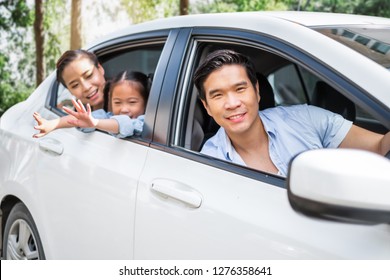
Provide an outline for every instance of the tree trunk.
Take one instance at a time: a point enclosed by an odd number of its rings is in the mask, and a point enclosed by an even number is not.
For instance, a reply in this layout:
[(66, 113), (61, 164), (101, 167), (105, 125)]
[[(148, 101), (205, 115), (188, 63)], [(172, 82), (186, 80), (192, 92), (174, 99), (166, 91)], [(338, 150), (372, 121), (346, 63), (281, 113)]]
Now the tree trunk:
[(37, 86), (44, 80), (45, 76), (44, 50), (44, 41), (43, 24), (43, 20), (44, 10), (42, 0), (35, 0), (35, 11), (34, 30), (36, 50), (36, 86)]
[(81, 11), (81, 0), (72, 0), (71, 19), (71, 36), (70, 49), (74, 50), (75, 49), (80, 49), (82, 45), (82, 39), (81, 32), (82, 28)]
[(189, 5), (189, 0), (180, 0), (180, 15), (188, 15)]

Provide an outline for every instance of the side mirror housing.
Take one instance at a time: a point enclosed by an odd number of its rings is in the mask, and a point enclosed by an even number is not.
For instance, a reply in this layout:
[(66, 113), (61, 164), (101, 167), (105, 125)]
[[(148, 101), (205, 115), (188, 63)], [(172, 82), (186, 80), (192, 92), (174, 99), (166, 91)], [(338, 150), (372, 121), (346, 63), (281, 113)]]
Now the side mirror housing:
[(345, 222), (367, 224), (390, 223), (390, 160), (379, 155), (366, 151), (347, 149), (320, 149), (305, 152), (295, 157), (290, 164), (287, 180), (288, 198), (293, 209), (308, 216)]

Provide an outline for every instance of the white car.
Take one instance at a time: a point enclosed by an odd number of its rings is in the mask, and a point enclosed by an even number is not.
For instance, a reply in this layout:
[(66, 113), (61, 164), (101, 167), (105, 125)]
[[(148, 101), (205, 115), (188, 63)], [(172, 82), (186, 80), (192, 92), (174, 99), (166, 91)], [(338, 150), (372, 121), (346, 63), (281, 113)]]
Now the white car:
[(390, 19), (354, 15), (295, 12), (251, 12), (244, 13), (195, 15), (158, 20), (128, 27), (87, 48), (97, 54), (108, 78), (125, 69), (141, 71), (154, 77), (146, 112), (144, 130), (140, 137), (117, 139), (103, 132), (84, 133), (75, 128), (57, 130), (42, 138), (35, 139), (33, 112), (38, 111), (44, 118), (53, 119), (65, 115), (60, 106), (70, 100), (69, 92), (56, 81), (54, 72), (27, 99), (5, 112), (0, 121), (0, 183), (2, 255), (7, 259), (390, 259), (390, 159), (360, 150), (327, 149), (307, 151), (292, 160), (287, 178), (269, 174), (203, 155), (199, 151), (203, 142), (218, 129), (199, 102), (192, 78), (195, 69), (205, 55), (216, 49), (225, 48), (234, 49), (251, 57), (260, 76), (267, 78), (260, 85), (262, 97), (261, 109), (274, 106), (306, 103), (320, 106), (341, 114), (358, 125), (385, 134), (390, 128)]

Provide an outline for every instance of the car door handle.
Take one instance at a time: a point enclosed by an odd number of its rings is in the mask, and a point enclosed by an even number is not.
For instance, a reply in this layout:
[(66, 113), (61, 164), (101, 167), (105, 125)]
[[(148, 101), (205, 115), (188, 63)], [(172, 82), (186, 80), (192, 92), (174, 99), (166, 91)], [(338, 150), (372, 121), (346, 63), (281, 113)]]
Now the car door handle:
[(199, 208), (202, 203), (202, 197), (200, 193), (199, 193), (191, 187), (182, 183), (167, 179), (155, 179), (152, 183), (151, 187), (154, 192), (159, 195), (165, 198), (171, 198), (175, 199), (184, 203), (192, 208)]
[(51, 138), (44, 138), (39, 141), (39, 148), (43, 151), (52, 154), (56, 155), (60, 155), (62, 154), (64, 149), (62, 143), (59, 141), (55, 139)]

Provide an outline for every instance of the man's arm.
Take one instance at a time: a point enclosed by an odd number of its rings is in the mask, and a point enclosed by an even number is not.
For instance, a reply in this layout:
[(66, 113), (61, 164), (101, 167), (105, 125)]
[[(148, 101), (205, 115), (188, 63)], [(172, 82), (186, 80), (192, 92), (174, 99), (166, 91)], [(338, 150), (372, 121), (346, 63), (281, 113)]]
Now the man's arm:
[(372, 132), (368, 130), (359, 127), (353, 124), (351, 128), (344, 139), (341, 143), (339, 147), (342, 148), (353, 148), (366, 150), (377, 153), (382, 155), (386, 155), (390, 150), (390, 131), (384, 135)]

